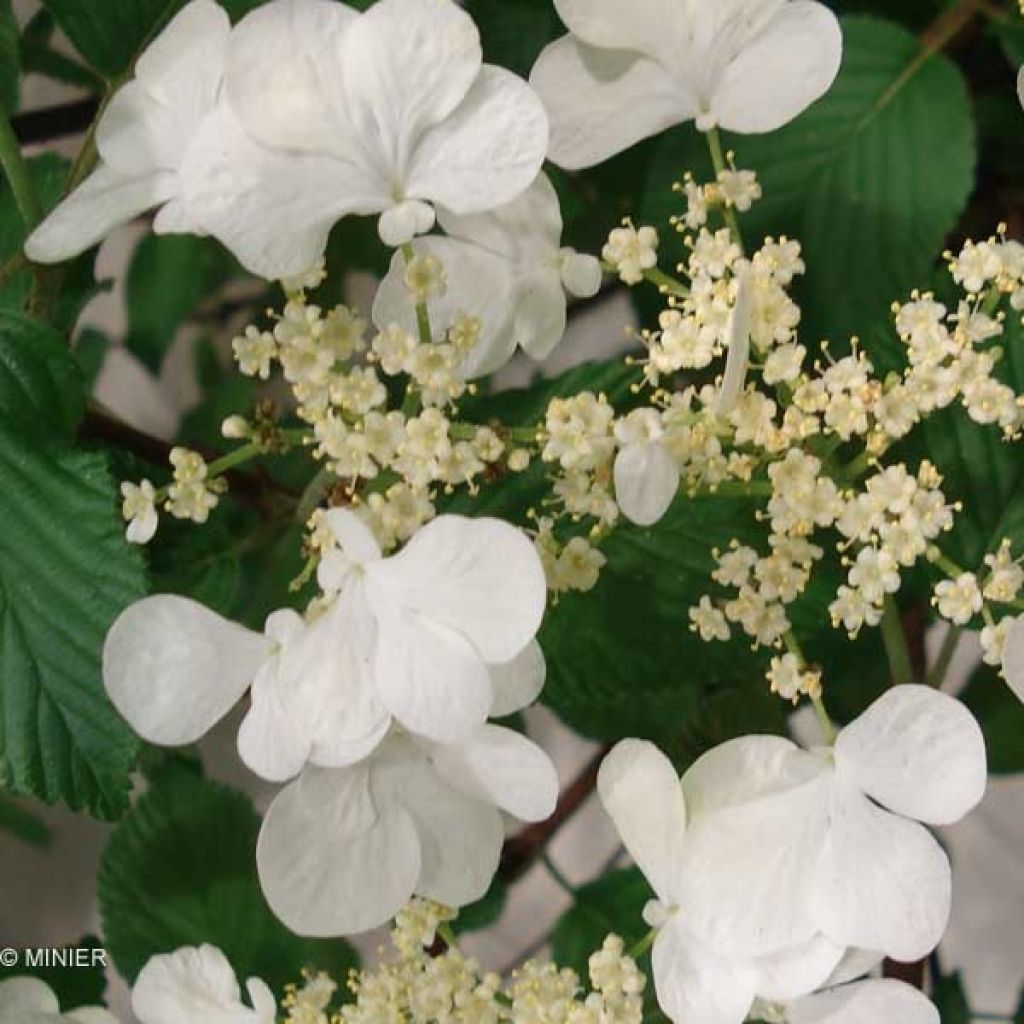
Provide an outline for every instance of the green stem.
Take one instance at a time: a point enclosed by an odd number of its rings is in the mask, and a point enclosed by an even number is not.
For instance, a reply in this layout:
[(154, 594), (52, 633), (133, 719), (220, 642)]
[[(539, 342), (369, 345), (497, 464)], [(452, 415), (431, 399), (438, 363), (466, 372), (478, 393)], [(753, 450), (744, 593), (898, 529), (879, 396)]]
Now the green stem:
[(914, 674), (908, 647), (896, 603), (891, 596), (886, 596), (884, 603), (881, 630), (883, 642), (889, 666), (892, 684), (897, 685), (911, 681)]
[[(689, 288), (676, 278), (655, 267), (642, 271), (645, 280), (657, 286), (662, 293), (669, 294), (681, 298), (687, 297), (690, 293)], [(614, 264), (606, 260), (601, 260), (601, 267), (606, 273), (618, 275), (618, 269)]]
[[(729, 169), (725, 159), (720, 135), (718, 130), (715, 126), (705, 133), (707, 140), (712, 161), (716, 174), (716, 178)], [(740, 249), (744, 248), (742, 236), (734, 209), (730, 205), (724, 204), (722, 208), (725, 221)]]
[(540, 859), (546, 869), (554, 881), (570, 896), (575, 897), (576, 890), (557, 866), (551, 859), (547, 851), (543, 851), (541, 855)]
[(828, 713), (823, 701), (822, 697), (820, 695), (811, 697), (811, 701), (828, 746), (834, 745), (838, 733)]
[(938, 688), (942, 686), (963, 632), (962, 627), (950, 624), (947, 630), (943, 642), (934, 664), (928, 674), (926, 682), (933, 687)]
[[(433, 338), (428, 309), (425, 302), (416, 302), (415, 309), (418, 333), (421, 344), (427, 345), (432, 343)], [(406, 267), (410, 265), (415, 256), (411, 243), (407, 243), (400, 248)]]
[(659, 932), (659, 928), (651, 928), (640, 940), (627, 950), (626, 955), (635, 961), (650, 949), (656, 939)]
[(460, 952), (458, 941), (456, 936), (449, 922), (440, 922), (437, 927), (437, 933), (444, 942), (448, 949), (455, 952)]
[(31, 178), (16, 137), (9, 121), (6, 117), (0, 117), (0, 162), (10, 186), (15, 204), (28, 233), (41, 221), (42, 210), (32, 185)]

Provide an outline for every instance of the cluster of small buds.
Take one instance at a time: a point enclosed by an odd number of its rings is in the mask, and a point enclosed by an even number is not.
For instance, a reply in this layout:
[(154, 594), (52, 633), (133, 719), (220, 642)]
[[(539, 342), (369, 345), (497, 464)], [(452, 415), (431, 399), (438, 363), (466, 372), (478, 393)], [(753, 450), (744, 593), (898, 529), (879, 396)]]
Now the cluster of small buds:
[(218, 502), (218, 495), (225, 489), (223, 479), (209, 479), (207, 462), (197, 452), (181, 447), (176, 447), (171, 450), (169, 458), (173, 471), (173, 479), (167, 490), (167, 497), (163, 507), (176, 518), (187, 519), (199, 524), (205, 523)]
[(762, 197), (762, 189), (753, 171), (735, 169), (734, 154), (730, 152), (727, 157), (730, 166), (720, 172), (714, 182), (698, 184), (688, 171), (683, 180), (673, 185), (673, 190), (683, 195), (687, 203), (686, 213), (681, 217), (673, 217), (670, 222), (679, 230), (695, 230), (706, 225), (710, 210), (720, 207), (734, 209), (742, 213), (749, 211), (754, 203)]
[(800, 657), (790, 651), (780, 657), (772, 658), (767, 676), (772, 692), (796, 704), (803, 695), (815, 699), (820, 698), (822, 691), (821, 674), (819, 670), (808, 668)]
[(602, 570), (607, 561), (605, 555), (584, 536), (574, 536), (565, 544), (560, 543), (554, 533), (554, 521), (544, 516), (538, 522), (534, 540), (535, 546), (543, 565), (549, 590), (556, 594), (573, 591), (589, 591), (597, 584)]
[(291, 984), (286, 986), (284, 995), (281, 1001), (281, 1008), (284, 1012), (283, 1024), (336, 1024), (340, 1019), (339, 1015), (328, 1012), (338, 986), (336, 982), (324, 972), (312, 973), (304, 970), (302, 986)]
[(654, 268), (657, 263), (657, 252), (659, 241), (657, 231), (651, 226), (635, 227), (631, 220), (625, 219), (621, 226), (612, 230), (602, 250), (602, 258), (611, 270), (617, 273), (621, 281), (630, 286), (638, 284), (644, 279), (645, 272)]
[[(393, 958), (385, 959), (385, 949), (377, 969), (351, 973), (347, 984), (353, 999), (341, 1008), (338, 1018), (341, 1024), (641, 1024), (645, 979), (617, 936), (609, 935), (589, 963), (593, 991), (585, 992), (574, 970), (528, 961), (513, 973), (505, 990), (497, 973), (483, 971), (479, 964), (453, 947), (435, 956), (428, 953), (440, 925), (454, 919), (454, 913), (426, 901), (416, 900), (397, 916), (391, 936)], [(291, 1021), (289, 1017), (285, 1024), (322, 1024), (317, 1019)]]

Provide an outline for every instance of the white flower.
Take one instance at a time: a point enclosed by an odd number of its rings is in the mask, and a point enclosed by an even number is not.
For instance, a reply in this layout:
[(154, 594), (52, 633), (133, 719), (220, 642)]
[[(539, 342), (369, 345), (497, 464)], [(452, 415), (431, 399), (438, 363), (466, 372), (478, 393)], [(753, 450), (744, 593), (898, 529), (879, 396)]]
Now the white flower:
[(244, 1004), (235, 974), (225, 955), (216, 947), (205, 944), (198, 947), (182, 947), (174, 952), (151, 957), (138, 975), (132, 991), (132, 1009), (141, 1024), (180, 1024), (203, 1021), (219, 1024), (274, 1024), (277, 1009), (274, 997), (266, 984), (258, 978), (247, 979), (246, 987), (251, 1005)]
[(158, 527), (158, 514), (155, 507), (156, 493), (150, 480), (142, 479), (137, 485), (128, 481), (121, 482), (122, 506), (122, 515), (128, 524), (125, 535), (127, 542), (137, 544), (146, 544), (152, 539)]
[(188, 196), (206, 228), (226, 244), (249, 269), (266, 277), (283, 277), (305, 270), (322, 255), (330, 227), (344, 215), (380, 213), (379, 230), (386, 244), (397, 246), (433, 227), (435, 202), (461, 214), (479, 213), (511, 201), (528, 187), (540, 169), (548, 142), (545, 110), (529, 87), (509, 71), (483, 64), (479, 36), (471, 19), (450, 0), (381, 0), (361, 15), (344, 4), (310, 0), (275, 0), (245, 16), (231, 35), (225, 75), (225, 97), (189, 151), (182, 173)]
[(628, 219), (623, 225), (612, 230), (602, 250), (602, 258), (610, 264), (617, 271), (622, 282), (630, 286), (638, 284), (643, 280), (644, 272), (656, 268), (659, 237), (655, 228), (648, 226), (637, 228)]
[(1002, 672), (1011, 689), (1021, 701), (1024, 701), (1024, 616), (1019, 616), (1009, 621), (1005, 626), (1001, 623), (1005, 631), (1005, 639), (1002, 656)]
[(96, 1006), (83, 1007), (60, 1013), (58, 998), (49, 986), (39, 978), (27, 976), (16, 976), (0, 982), (0, 1024), (119, 1024), (116, 1018), (104, 1008)]
[(238, 735), (240, 753), (251, 769), (269, 780), (283, 781), (296, 775), (307, 762), (329, 766), (353, 764), (379, 745), (394, 718), (409, 730), (442, 741), (463, 739), (483, 724), (494, 705), (509, 688), (537, 694), (543, 682), (544, 661), (534, 641), (546, 601), (543, 568), (530, 540), (516, 529), (497, 520), (441, 516), (422, 529), (399, 554), (385, 560), (368, 527), (354, 513), (333, 509), (326, 517), (340, 546), (322, 557), (319, 582), (334, 601), (311, 625), (288, 609), (270, 615), (264, 637), (218, 616), (196, 602), (171, 595), (150, 596), (126, 608), (108, 632), (103, 653), (103, 678), (113, 704), (143, 738), (163, 746), (193, 743), (230, 710), (251, 685), (253, 702)]
[(943, 825), (957, 821), (980, 801), (987, 780), (984, 741), (976, 721), (959, 701), (921, 685), (900, 685), (888, 691), (840, 734), (832, 750), (803, 751), (784, 738), (750, 736), (726, 743), (698, 759), (682, 781), (691, 813), (710, 811), (689, 834), (680, 869), (685, 881), (679, 896), (688, 925), (718, 952), (749, 956), (771, 954), (822, 936), (839, 946), (874, 950), (899, 960), (918, 960), (936, 945), (946, 925), (950, 903), (950, 866), (944, 851), (921, 823)]
[[(273, 800), (262, 827), (256, 851), (260, 880), (270, 906), (285, 924), (300, 934), (326, 936), (365, 931), (385, 923), (415, 894), (458, 908), (483, 896), (497, 868), (504, 832), (500, 809), (526, 821), (544, 820), (554, 810), (558, 781), (551, 761), (541, 749), (520, 734), (500, 726), (484, 725), (457, 745), (441, 745), (394, 733), (370, 759), (352, 768), (321, 769), (310, 767)], [(505, 706), (505, 712), (521, 705), (515, 701)]]
[[(557, 195), (546, 175), (541, 174), (527, 191), (512, 202), (483, 214), (459, 215), (439, 207), (437, 218), (449, 237), (433, 237), (416, 240), (413, 247), (418, 256), (430, 255), (445, 266), (448, 285), (445, 294), (431, 297), (427, 304), (433, 332), (447, 332), (461, 316), (471, 315), (481, 323), (480, 336), (459, 371), (469, 378), (490, 374), (506, 363), (518, 345), (537, 361), (547, 358), (564, 335), (566, 324), (566, 292), (579, 297), (592, 297), (600, 287), (601, 272), (598, 260), (561, 247), (562, 222)], [(406, 270), (401, 253), (396, 253), (374, 300), (373, 320), (382, 332), (395, 323), (411, 333), (416, 331), (415, 311), (403, 282)]]
[(694, 119), (703, 131), (719, 125), (732, 132), (753, 133), (772, 131), (794, 118), (829, 88), (839, 69), (843, 42), (839, 23), (824, 5), (808, 0), (686, 0), (667, 4), (662, 0), (555, 0), (556, 9), (571, 34), (546, 47), (533, 69), (530, 82), (542, 97), (551, 119), (550, 159), (570, 169), (591, 166), (669, 127)]
[(894, 979), (876, 979), (872, 978), (842, 985), (786, 1002), (771, 1004), (755, 1004), (753, 1016), (772, 1024), (777, 1021), (781, 1024), (939, 1024), (940, 1018), (937, 1008), (922, 992), (910, 985)]
[(665, 442), (663, 428), (657, 413), (650, 409), (638, 409), (618, 422), (615, 429), (619, 450), (614, 463), (615, 499), (623, 515), (632, 522), (641, 526), (649, 526), (660, 520), (668, 510), (678, 491), (680, 480), (680, 470)]
[[(772, 1000), (787, 1000), (814, 990), (828, 978), (842, 956), (843, 949), (819, 935), (784, 951), (762, 956), (748, 956), (713, 950), (691, 927), (684, 862), (691, 835), (700, 834), (703, 816), (714, 817), (702, 796), (688, 786), (689, 772), (681, 782), (667, 758), (648, 742), (625, 739), (603, 760), (598, 777), (598, 790), (603, 805), (612, 818), (628, 851), (654, 890), (657, 900), (647, 905), (644, 916), (647, 923), (660, 928), (651, 953), (654, 981), (660, 1007), (677, 1024), (741, 1024), (757, 995)], [(739, 900), (746, 891), (746, 876), (736, 873), (729, 882)], [(691, 858), (688, 869), (697, 871), (693, 884), (705, 884), (700, 867)]]
[(213, 0), (194, 0), (182, 9), (137, 61), (134, 80), (118, 91), (98, 122), (95, 139), (100, 161), (92, 174), (42, 222), (26, 242), (25, 253), (34, 262), (51, 263), (71, 258), (102, 240), (114, 229), (151, 208), (161, 206), (154, 223), (154, 231), (205, 233), (185, 201), (179, 169), (186, 162), (201, 125), (214, 107), (220, 89), (230, 25), (227, 14)]

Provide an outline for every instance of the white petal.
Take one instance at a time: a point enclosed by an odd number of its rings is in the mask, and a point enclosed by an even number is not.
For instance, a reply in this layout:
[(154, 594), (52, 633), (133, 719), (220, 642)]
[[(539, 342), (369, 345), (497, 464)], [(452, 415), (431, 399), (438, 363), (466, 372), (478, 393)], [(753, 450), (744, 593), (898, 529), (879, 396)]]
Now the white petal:
[(185, 151), (207, 113), (214, 107), (221, 85), (230, 25), (226, 12), (210, 0), (194, 0), (183, 8), (137, 61), (134, 80), (119, 90), (105, 109), (96, 129), (96, 146), (103, 160), (126, 177), (138, 176), (156, 169), (177, 169)]
[(619, 742), (604, 759), (599, 770), (597, 788), (603, 806), (612, 819), (627, 850), (663, 903), (669, 906), (675, 902), (678, 864), (686, 829), (686, 809), (680, 779), (667, 757), (650, 742), (632, 739)]
[(787, 741), (772, 737), (747, 737), (727, 743), (705, 755), (683, 777), (683, 788), (690, 815), (690, 826), (682, 857), (680, 899), (692, 929), (719, 952), (752, 957), (770, 954), (804, 943), (820, 930), (806, 904), (806, 869), (817, 862), (824, 840), (831, 774), (822, 760), (797, 750)]
[(75, 1024), (122, 1024), (109, 1010), (102, 1007), (94, 1006), (86, 1006), (71, 1010), (62, 1015), (64, 1021), (71, 1021)]
[(155, 507), (150, 506), (145, 509), (128, 524), (125, 535), (128, 542), (141, 545), (149, 542), (155, 534), (159, 523), (159, 518)]
[(754, 958), (747, 962), (756, 974), (756, 991), (759, 996), (773, 1001), (790, 999), (814, 990), (826, 982), (843, 956), (844, 948), (832, 942), (822, 935), (817, 935), (802, 945), (771, 955)]
[(206, 733), (240, 699), (272, 651), (272, 644), (265, 638), (214, 613), (197, 602), (178, 596), (158, 594), (133, 603), (121, 614), (108, 631), (103, 650), (103, 681), (112, 703), (141, 737), (155, 744), (174, 746), (192, 743)]
[(628, 51), (597, 49), (568, 36), (547, 46), (532, 69), (529, 82), (541, 97), (550, 119), (549, 159), (566, 169), (579, 169), (597, 164), (650, 136), (694, 117), (698, 110), (696, 100), (688, 95), (658, 62)]
[(182, 947), (174, 952), (151, 957), (137, 977), (132, 993), (132, 1010), (142, 1024), (179, 1024), (186, 1020), (200, 1019), (213, 1021), (217, 1024), (251, 1024), (253, 1014), (241, 1001), (241, 994), (233, 969), (224, 954), (216, 947), (206, 944), (198, 947)]
[(565, 296), (560, 274), (556, 268), (552, 266), (539, 269), (522, 277), (516, 292), (514, 325), (516, 340), (521, 348), (534, 359), (540, 361), (546, 359), (562, 339), (565, 333), (567, 317)]
[(403, 608), (465, 635), (487, 663), (499, 663), (515, 657), (536, 636), (547, 604), (543, 568), (532, 543), (522, 531), (498, 519), (443, 515), (422, 527), (399, 554), (367, 568), (368, 592), (379, 613), (381, 609)]
[(462, 634), (416, 613), (400, 610), (377, 612), (378, 631), (374, 667), (377, 694), (381, 702), (400, 723), (413, 732), (437, 741), (452, 742), (463, 740), (485, 722), (493, 701), (489, 669), (474, 648)]
[(526, 83), (505, 69), (484, 65), (464, 100), (449, 117), (425, 133), (412, 155), (406, 187), (409, 196), (442, 204), (456, 213), (477, 213), (510, 202), (526, 190), (539, 174), (548, 145), (548, 122), (541, 102)]
[(331, 936), (365, 931), (383, 924), (411, 897), (420, 871), (420, 843), (415, 825), (406, 810), (397, 803), (374, 801), (369, 790), (370, 763), (351, 768), (329, 769), (307, 768), (299, 779), (282, 790), (273, 801), (262, 826), (257, 847), (257, 861), (262, 889), (273, 911), (288, 927), (302, 935)]
[(659, 1006), (675, 1024), (742, 1024), (750, 1008), (755, 993), (752, 974), (740, 965), (718, 956), (703, 947), (685, 931), (678, 919), (671, 919), (658, 934), (652, 950), (652, 967)]
[(636, 525), (649, 526), (660, 520), (668, 510), (678, 491), (680, 477), (678, 467), (665, 446), (658, 441), (628, 445), (619, 451), (614, 464), (615, 498), (624, 516)]
[(849, 948), (823, 987), (835, 987), (859, 979), (875, 970), (885, 959), (884, 954), (875, 951), (853, 948)]
[(602, 283), (603, 273), (600, 262), (594, 257), (586, 254), (581, 254), (567, 248), (562, 250), (561, 280), (565, 288), (570, 294), (579, 298), (591, 298), (599, 292)]
[(55, 1014), (59, 1013), (59, 1002), (49, 985), (37, 978), (28, 976), (19, 976), (0, 981), (0, 1019), (6, 1024), (16, 1024), (15, 1013), (26, 1013)]
[(1024, 702), (1024, 616), (1018, 616), (1011, 624), (1008, 630), (1002, 658), (1002, 670), (1008, 684), (1013, 692), (1020, 700)]
[[(412, 242), (414, 253), (434, 255), (444, 265), (448, 283), (444, 295), (428, 300), (427, 306), (433, 335), (437, 337), (450, 329), (460, 312), (477, 318), (480, 324), (480, 338), (465, 363), (460, 366), (460, 373), (468, 379), (486, 375), (503, 366), (513, 354), (516, 344), (513, 322), (513, 293), (515, 266), (506, 259), (472, 244), (434, 236)], [(404, 282), (404, 261), (401, 253), (395, 253), (388, 273), (377, 289), (372, 312), (373, 323), (381, 330), (395, 323), (415, 336), (417, 327), (415, 310)]]
[(900, 685), (889, 690), (841, 733), (834, 747), (838, 772), (859, 789), (894, 812), (931, 824), (951, 824), (961, 818), (982, 800), (987, 780), (985, 743), (980, 727), (971, 712), (955, 698), (921, 685)]
[(137, 178), (125, 178), (102, 163), (85, 181), (53, 210), (31, 234), (25, 244), (25, 254), (31, 261), (39, 263), (55, 263), (70, 259), (96, 244), (116, 228), (127, 223), (143, 212), (173, 197), (178, 187), (176, 175), (158, 170)]
[(423, 132), (447, 118), (463, 102), (481, 68), (482, 56), (479, 34), (471, 18), (450, 0), (380, 0), (355, 21), (344, 39), (342, 56), (346, 98), (352, 118), (365, 136), (373, 137), (382, 154), (386, 169), (402, 185), (411, 154)]
[(636, 51), (649, 56), (660, 57), (668, 67), (679, 60), (693, 30), (692, 23), (695, 17), (691, 12), (695, 5), (675, 0), (632, 0), (628, 5), (615, 0), (555, 0), (555, 7), (562, 21), (574, 36), (594, 47)]
[(822, 932), (839, 944), (877, 950), (893, 958), (910, 962), (924, 957), (936, 946), (946, 927), (950, 910), (951, 882), (949, 861), (939, 845), (923, 826), (881, 810), (861, 794), (836, 781), (829, 810), (829, 828), (819, 864), (807, 879), (814, 916)]
[(717, 123), (727, 130), (743, 133), (760, 133), (773, 131), (793, 119), (829, 89), (838, 73), (842, 56), (842, 33), (837, 19), (824, 5), (813, 0), (793, 0), (778, 6), (779, 10), (769, 25), (728, 64), (719, 76), (710, 99), (710, 110)]
[(489, 665), (494, 700), (488, 717), (501, 718), (529, 706), (536, 700), (543, 688), (546, 675), (546, 662), (540, 645), (534, 639), (511, 661)]
[(421, 869), (415, 888), (416, 893), (453, 907), (459, 907), (479, 899), (487, 890), (497, 869), (504, 832), (499, 812), (491, 805), (455, 789), (442, 780), (423, 755), (415, 751), (410, 742), (392, 742), (374, 769), (372, 787), (377, 802), (400, 801), (415, 821), (421, 854)]
[(225, 244), (251, 272), (274, 280), (303, 272), (322, 256), (330, 229), (341, 216), (350, 213), (377, 213), (392, 202), (382, 182), (367, 175), (362, 166), (326, 155), (271, 150), (257, 144), (245, 133), (226, 102), (222, 102), (206, 119), (184, 158), (180, 173), (182, 197), (195, 221)]
[(262, 1024), (274, 1024), (277, 1010), (276, 1001), (269, 987), (265, 982), (258, 978), (249, 978), (246, 982), (246, 988), (257, 1019)]
[(472, 735), (465, 743), (455, 746), (436, 744), (431, 749), (431, 757), (440, 775), (451, 785), (472, 796), (495, 805), (522, 820), (532, 822), (544, 820), (553, 813), (558, 798), (558, 777), (552, 761), (540, 747), (514, 730), (488, 724)]
[(363, 564), (380, 560), (382, 556), (380, 547), (372, 531), (360, 517), (345, 508), (329, 509), (326, 514), (326, 522), (333, 536), (348, 558)]
[(936, 1008), (922, 992), (906, 983), (893, 979), (872, 979), (796, 1000), (787, 1007), (788, 1024), (939, 1024), (940, 1017)]
[(433, 208), (428, 204), (418, 200), (406, 200), (386, 210), (378, 220), (378, 233), (382, 242), (389, 247), (398, 248), (408, 243), (416, 236), (427, 233), (433, 228), (436, 218)]
[(727, 361), (722, 383), (714, 405), (714, 412), (720, 416), (725, 416), (732, 410), (743, 391), (749, 366), (751, 320), (753, 307), (753, 292), (749, 271), (742, 271), (738, 276), (738, 289), (734, 307), (729, 317), (726, 331)]
[(320, 155), (332, 154), (341, 159), (361, 161), (361, 145), (357, 131), (344, 111), (345, 91), (342, 70), (342, 40), (359, 16), (349, 6), (325, 0), (277, 0), (251, 11), (233, 31), (228, 49), (224, 88), (237, 118), (250, 136), (266, 146)]

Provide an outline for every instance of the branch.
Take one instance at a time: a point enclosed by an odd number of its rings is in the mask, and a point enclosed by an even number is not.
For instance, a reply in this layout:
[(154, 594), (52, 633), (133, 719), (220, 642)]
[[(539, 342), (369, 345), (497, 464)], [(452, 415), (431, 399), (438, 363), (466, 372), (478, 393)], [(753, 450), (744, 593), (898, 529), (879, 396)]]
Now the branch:
[(20, 113), (11, 118), (11, 124), (18, 142), (23, 146), (42, 143), (64, 137), (78, 135), (86, 132), (94, 120), (100, 105), (99, 97), (91, 97), (82, 100)]
[(562, 792), (552, 815), (546, 820), (528, 826), (515, 836), (506, 841), (502, 851), (498, 872), (501, 879), (507, 883), (512, 883), (524, 874), (563, 825), (568, 821), (587, 799), (596, 786), (598, 770), (610, 747), (602, 747), (591, 759), (572, 783)]

